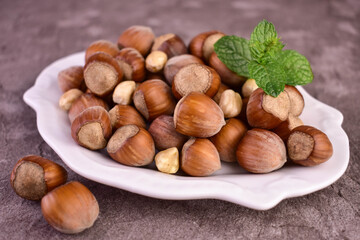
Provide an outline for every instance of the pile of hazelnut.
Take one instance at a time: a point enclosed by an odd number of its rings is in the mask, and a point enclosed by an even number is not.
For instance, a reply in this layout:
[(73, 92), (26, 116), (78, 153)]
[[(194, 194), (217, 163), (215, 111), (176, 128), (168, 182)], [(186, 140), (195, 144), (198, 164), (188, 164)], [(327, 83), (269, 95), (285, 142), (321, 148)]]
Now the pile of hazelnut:
[(85, 66), (73, 66), (60, 72), (58, 76), (58, 83), (64, 93), (59, 100), (60, 107), (68, 112), (72, 137), (79, 145), (92, 150), (106, 149), (110, 157), (119, 163), (131, 166), (146, 166), (154, 161), (159, 171), (171, 174), (175, 173), (180, 169), (190, 176), (208, 176), (221, 168), (221, 160), (227, 162), (238, 162), (241, 167), (252, 173), (267, 173), (281, 168), (288, 159), (299, 165), (313, 166), (327, 161), (332, 155), (332, 144), (323, 132), (311, 126), (304, 126), (299, 117), (304, 107), (304, 98), (294, 86), (286, 86), (284, 91), (276, 98), (266, 94), (258, 87), (253, 79), (247, 79), (232, 72), (221, 62), (214, 51), (214, 43), (225, 35), (218, 31), (205, 32), (195, 36), (187, 47), (180, 37), (171, 33), (155, 37), (151, 28), (143, 26), (131, 26), (120, 35), (117, 44), (104, 40), (94, 41), (85, 51)]

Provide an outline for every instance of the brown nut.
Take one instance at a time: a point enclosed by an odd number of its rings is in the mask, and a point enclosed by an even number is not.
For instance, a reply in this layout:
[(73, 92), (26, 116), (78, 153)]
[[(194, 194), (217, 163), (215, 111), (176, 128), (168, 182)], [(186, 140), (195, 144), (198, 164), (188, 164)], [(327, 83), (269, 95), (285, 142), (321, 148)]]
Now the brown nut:
[(84, 93), (78, 98), (74, 101), (69, 110), (68, 115), (70, 122), (74, 122), (73, 121), (78, 114), (79, 114), (87, 108), (95, 106), (100, 106), (107, 110), (108, 110), (108, 107), (105, 101), (101, 99), (90, 93)]
[(98, 52), (90, 56), (84, 68), (84, 75), (85, 83), (88, 89), (94, 94), (100, 96), (105, 96), (112, 92), (115, 87), (123, 78), (123, 72), (120, 67), (117, 61), (113, 57), (106, 53)]
[(283, 122), (274, 129), (272, 131), (275, 133), (286, 143), (287, 140), (292, 130), (297, 127), (303, 125), (303, 123), (301, 119), (290, 114), (287, 120)]
[(164, 82), (161, 80), (155, 79), (151, 79), (153, 80), (148, 80), (139, 85), (139, 87), (135, 90), (133, 98), (134, 104), (138, 111), (144, 116), (146, 120), (151, 121), (157, 117), (161, 115), (172, 115), (176, 104), (175, 100), (172, 95), (170, 87)]
[(236, 162), (236, 149), (240, 141), (247, 131), (247, 127), (240, 120), (233, 118), (229, 118), (231, 119), (226, 120), (226, 125), (222, 127), (219, 133), (210, 138), (211, 141), (215, 146), (218, 151), (221, 160), (227, 162)]
[(149, 27), (144, 26), (134, 25), (125, 30), (119, 37), (118, 41), (118, 45), (119, 49), (125, 48), (126, 47), (130, 47), (134, 48), (140, 52), (142, 56), (146, 56), (150, 50), (155, 38), (155, 36), (151, 28)]
[(180, 69), (190, 64), (195, 63), (204, 64), (202, 60), (199, 58), (195, 56), (188, 54), (182, 54), (184, 55), (180, 55), (173, 57), (167, 61), (165, 66), (164, 69), (164, 73), (166, 80), (171, 87), (175, 75)]
[(300, 116), (304, 108), (304, 100), (302, 95), (294, 86), (290, 86), (286, 85), (284, 91), (288, 94), (290, 101), (290, 110), (289, 115), (295, 116), (296, 117)]
[(160, 51), (153, 51), (147, 56), (145, 61), (146, 69), (151, 72), (155, 73), (160, 72), (162, 71), (168, 59), (167, 55), (164, 52)]
[(290, 109), (290, 101), (287, 92), (282, 92), (275, 98), (271, 96), (266, 94), (261, 88), (257, 88), (250, 96), (249, 101), (247, 107), (246, 113), (248, 122), (252, 127), (268, 129), (272, 129), (278, 126), (281, 122), (285, 121), (288, 117)]
[(107, 151), (112, 159), (121, 163), (125, 165), (132, 166), (142, 166), (150, 164), (153, 160), (155, 153), (155, 148), (153, 140), (150, 134), (146, 130), (135, 125), (125, 125), (116, 130), (116, 131), (110, 139), (107, 147)]
[(86, 109), (79, 114), (74, 120), (71, 125), (71, 135), (75, 142), (84, 147), (92, 150), (96, 150), (104, 148), (106, 146), (107, 142), (111, 135), (112, 131), (110, 119), (108, 112), (102, 107), (98, 106), (94, 106)]
[(75, 100), (76, 100), (84, 93), (80, 90), (75, 88), (76, 89), (71, 89), (67, 91), (60, 97), (59, 102), (59, 107), (63, 110), (68, 111), (71, 107), (71, 106)]
[(16, 194), (23, 198), (30, 200), (39, 200), (49, 192), (56, 187), (61, 185), (65, 183), (67, 179), (67, 173), (65, 169), (61, 166), (52, 161), (39, 156), (31, 155), (22, 158), (17, 162), (12, 171), (10, 179), (12, 187)]
[(156, 154), (155, 159), (156, 166), (159, 171), (164, 173), (173, 174), (177, 172), (179, 168), (179, 152), (177, 148), (173, 147), (168, 149), (161, 151)]
[(204, 32), (199, 34), (192, 39), (189, 45), (189, 50), (191, 54), (204, 60), (205, 61), (207, 61), (214, 50), (214, 46), (213, 46), (221, 37), (226, 36), (222, 33), (218, 31), (214, 30), (212, 31)]
[(227, 68), (225, 64), (221, 62), (222, 61), (218, 58), (216, 53), (212, 51), (212, 53), (208, 61), (209, 61), (209, 66), (215, 69), (216, 72), (220, 75), (221, 79), (221, 81), (230, 86), (235, 88), (239, 88), (246, 80), (246, 78), (242, 76), (237, 75), (236, 73)]
[(92, 226), (98, 217), (99, 211), (99, 206), (96, 199), (89, 189), (79, 182), (73, 181), (59, 187), (47, 194), (41, 201), (41, 208), (43, 216), (48, 223), (57, 230), (63, 233), (72, 234), (79, 233)]
[(83, 71), (85, 69), (81, 66), (73, 66), (63, 70), (58, 73), (58, 84), (63, 93), (73, 88), (82, 89), (84, 84), (84, 80)]
[(285, 164), (286, 160), (286, 149), (284, 143), (279, 136), (272, 132), (267, 130), (254, 128), (254, 129), (247, 131), (247, 132), (240, 142), (237, 148), (236, 154), (238, 163), (242, 167), (246, 170), (253, 173), (267, 173), (276, 170), (280, 168)]
[(134, 107), (127, 105), (115, 105), (109, 112), (111, 124), (113, 129), (117, 129), (125, 125), (133, 124), (138, 126), (139, 127), (146, 128), (146, 124), (143, 118), (140, 114)]
[(172, 91), (176, 99), (180, 99), (191, 92), (200, 92), (205, 94), (210, 97), (213, 97), (218, 91), (221, 82), (220, 77), (215, 70), (205, 65), (201, 64), (193, 63), (195, 64), (190, 64), (184, 67), (178, 71), (174, 78), (172, 86)]
[(154, 43), (152, 47), (152, 51), (161, 51), (165, 53), (169, 59), (175, 56), (185, 54), (187, 53), (187, 49), (186, 46), (181, 38), (175, 34), (171, 33), (168, 33), (155, 38)]
[(213, 98), (214, 101), (218, 104), (219, 104), (221, 97), (222, 93), (226, 90), (230, 88), (226, 85), (222, 83), (221, 83), (218, 91), (214, 97)]
[(190, 136), (204, 138), (210, 137), (218, 133), (222, 127), (225, 124), (224, 115), (222, 111), (218, 105), (210, 98), (204, 94), (196, 92), (192, 92), (186, 96), (181, 99), (177, 104), (174, 113), (174, 123), (176, 131), (185, 135)]
[(221, 168), (221, 164), (219, 156), (216, 147), (212, 144), (210, 140), (206, 139), (196, 138), (191, 138), (184, 144), (181, 155), (181, 169), (189, 175), (194, 176), (208, 176), (212, 174)]
[(249, 79), (243, 84), (242, 89), (242, 95), (244, 98), (248, 98), (254, 90), (255, 91), (258, 87), (254, 79)]
[(163, 150), (174, 147), (178, 148), (180, 151), (184, 144), (188, 139), (188, 137), (179, 133), (175, 130), (174, 121), (172, 116), (164, 115), (160, 115), (162, 116), (157, 117), (151, 124), (148, 130), (150, 134), (151, 134), (153, 138), (155, 143), (155, 147), (159, 150)]
[(322, 163), (330, 159), (333, 153), (333, 148), (331, 143), (329, 139), (326, 134), (319, 130), (313, 127), (304, 125), (296, 127), (292, 130), (288, 138), (287, 143), (288, 156), (294, 163), (299, 164), (305, 166), (314, 166)]
[(136, 49), (132, 48), (124, 48), (120, 50), (120, 51), (116, 57), (115, 57), (120, 66), (121, 69), (124, 74), (124, 79), (127, 80), (132, 80), (136, 82), (140, 82), (144, 80), (146, 72), (145, 71), (145, 61), (143, 57)]
[(108, 54), (114, 57), (118, 54), (119, 50), (117, 46), (113, 43), (107, 40), (98, 40), (93, 42), (88, 46), (88, 47), (85, 52), (85, 62), (87, 62), (90, 56), (95, 53), (98, 52), (103, 52)]
[(219, 105), (222, 110), (224, 114), (225, 118), (230, 118), (238, 116), (240, 114), (242, 107), (242, 100), (240, 94), (236, 92), (231, 89), (228, 89), (223, 92), (220, 99)]
[(113, 92), (112, 98), (113, 102), (119, 104), (124, 105), (128, 105), (132, 103), (133, 94), (136, 88), (136, 83), (133, 81), (123, 81), (116, 86)]

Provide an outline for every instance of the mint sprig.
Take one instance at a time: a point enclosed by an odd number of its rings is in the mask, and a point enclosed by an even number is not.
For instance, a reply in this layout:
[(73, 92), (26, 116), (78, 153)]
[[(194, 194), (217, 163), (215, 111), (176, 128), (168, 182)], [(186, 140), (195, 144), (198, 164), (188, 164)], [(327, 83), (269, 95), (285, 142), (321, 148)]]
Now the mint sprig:
[(313, 81), (313, 74), (308, 60), (302, 55), (294, 50), (283, 50), (284, 45), (280, 40), (273, 24), (263, 19), (255, 28), (251, 35), (250, 41), (236, 36), (224, 36), (215, 43), (214, 50), (221, 61), (231, 70), (235, 72), (239, 75), (255, 79), (257, 85), (261, 88), (268, 94), (274, 97), (278, 96), (284, 89), (285, 85), (304, 85)]

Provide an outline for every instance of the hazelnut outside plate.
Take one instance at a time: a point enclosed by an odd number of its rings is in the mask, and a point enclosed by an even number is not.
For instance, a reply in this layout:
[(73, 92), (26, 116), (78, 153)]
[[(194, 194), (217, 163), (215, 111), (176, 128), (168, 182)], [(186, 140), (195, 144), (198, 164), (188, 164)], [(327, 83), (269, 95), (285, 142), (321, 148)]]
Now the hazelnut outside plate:
[(325, 132), (332, 142), (334, 149), (334, 154), (326, 163), (310, 168), (292, 165), (268, 174), (248, 174), (234, 163), (228, 163), (222, 162), (222, 169), (216, 172), (212, 177), (196, 177), (169, 175), (153, 170), (152, 166), (148, 168), (138, 168), (121, 165), (104, 154), (83, 148), (76, 144), (71, 137), (70, 126), (66, 112), (58, 108), (58, 101), (62, 93), (57, 84), (57, 75), (59, 71), (71, 66), (84, 64), (84, 51), (60, 59), (51, 64), (42, 71), (36, 80), (35, 85), (24, 94), (24, 101), (35, 110), (37, 115), (37, 125), (39, 132), (43, 138), (62, 159), (67, 166), (77, 173), (89, 179), (108, 185), (136, 193), (156, 198), (180, 200), (213, 198), (228, 201), (258, 210), (264, 210), (272, 208), (284, 199), (312, 193), (328, 186), (340, 178), (347, 168), (349, 160), (349, 140), (341, 126), (344, 116), (337, 110), (311, 97), (302, 87), (298, 87), (299, 91), (303, 94), (305, 102), (305, 109), (300, 117), (306, 125), (311, 125)]

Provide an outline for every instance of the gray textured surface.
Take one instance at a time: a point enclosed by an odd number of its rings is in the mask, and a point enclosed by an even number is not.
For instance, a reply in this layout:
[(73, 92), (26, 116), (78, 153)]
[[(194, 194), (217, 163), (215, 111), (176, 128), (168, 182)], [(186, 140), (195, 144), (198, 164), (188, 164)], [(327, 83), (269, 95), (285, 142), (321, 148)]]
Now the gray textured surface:
[[(360, 70), (360, 2), (356, 0), (346, 1), (288, 1), (284, 0), (272, 1), (168, 1), (164, 0), (146, 1), (108, 1), (104, 3), (97, 1), (30, 1), (0, 0), (0, 201), (0, 239), (147, 239), (294, 239), (359, 239), (360, 233), (360, 162), (360, 117), (359, 82)], [(42, 217), (39, 203), (24, 200), (16, 196), (9, 184), (10, 171), (17, 160), (26, 154), (37, 154), (51, 159), (63, 165), (62, 161), (43, 140), (37, 131), (35, 112), (23, 102), (22, 95), (34, 82), (36, 77), (43, 68), (56, 59), (82, 50), (91, 42), (100, 38), (115, 41), (122, 30), (133, 24), (150, 25), (158, 35), (169, 32), (178, 33), (187, 43), (197, 33), (215, 28), (226, 33), (249, 37), (252, 28), (264, 18), (273, 22), (288, 48), (295, 49), (307, 56), (312, 65), (315, 77), (314, 82), (304, 88), (314, 97), (340, 110), (345, 116), (343, 127), (349, 136), (351, 153), (350, 164), (344, 176), (327, 188), (306, 196), (285, 200), (269, 211), (255, 211), (227, 202), (215, 200), (171, 201), (153, 199), (96, 183), (77, 175), (69, 169), (69, 179), (82, 181), (92, 191), (99, 201), (101, 213), (94, 227), (76, 236), (63, 235), (51, 228)]]

